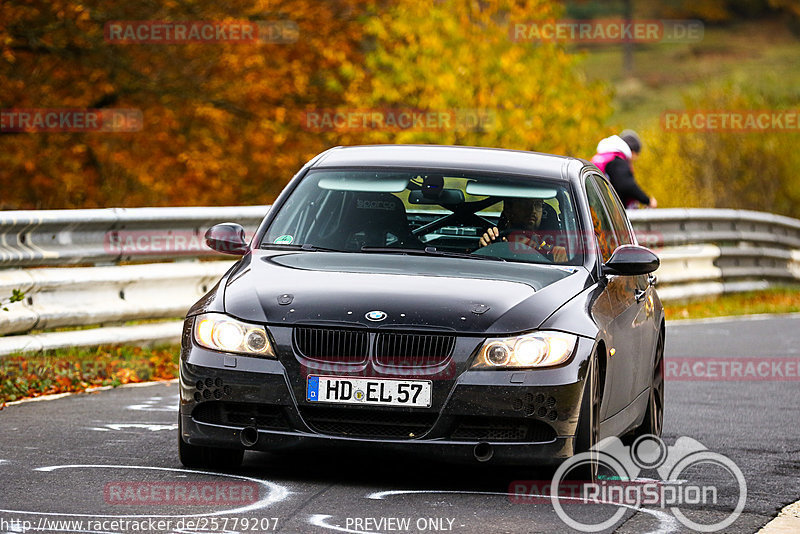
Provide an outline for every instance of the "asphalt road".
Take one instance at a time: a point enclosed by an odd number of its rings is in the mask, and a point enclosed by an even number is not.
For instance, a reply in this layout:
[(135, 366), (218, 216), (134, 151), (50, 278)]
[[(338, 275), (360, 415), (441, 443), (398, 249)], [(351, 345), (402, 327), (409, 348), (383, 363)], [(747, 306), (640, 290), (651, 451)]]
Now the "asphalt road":
[[(190, 472), (179, 465), (176, 448), (176, 384), (161, 384), (131, 387), (10, 406), (0, 412), (0, 533), (13, 532), (291, 532), (569, 532), (548, 499), (530, 499), (521, 501), (507, 494), (516, 480), (547, 479), (553, 471), (490, 468), (484, 465), (452, 466), (394, 456), (379, 456), (367, 452), (342, 454), (323, 451), (304, 455), (246, 454), (243, 468), (230, 474)], [(710, 450), (728, 457), (742, 470), (748, 488), (743, 514), (723, 532), (754, 532), (769, 521), (782, 506), (800, 499), (800, 424), (797, 380), (776, 380), (773, 366), (769, 376), (751, 376), (746, 380), (667, 380), (664, 441), (670, 446), (683, 436), (697, 440)], [(796, 317), (668, 325), (667, 364), (686, 364), (685, 358), (771, 358), (780, 364), (800, 358), (800, 319)], [(649, 506), (624, 508), (624, 517), (606, 532), (690, 532), (667, 507)], [(720, 487), (720, 505), (688, 505), (680, 509), (691, 519), (709, 524), (726, 518), (733, 504), (724, 473), (697, 469), (682, 479), (694, 482), (705, 476)], [(589, 505), (563, 501), (569, 516), (585, 522), (611, 516), (619, 507), (600, 504)], [(662, 480), (653, 470), (639, 474), (641, 480)]]

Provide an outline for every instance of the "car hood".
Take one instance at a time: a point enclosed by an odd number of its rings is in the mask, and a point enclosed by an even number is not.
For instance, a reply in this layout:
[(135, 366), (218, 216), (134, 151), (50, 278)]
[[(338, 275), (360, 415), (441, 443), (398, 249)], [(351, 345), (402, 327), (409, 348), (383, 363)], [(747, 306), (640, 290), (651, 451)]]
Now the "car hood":
[[(496, 262), (466, 259), (378, 254), (315, 252), (282, 253), (255, 251), (230, 275), (225, 286), (224, 303), (226, 313), (246, 321), (285, 325), (319, 325), (447, 331), (478, 334), (519, 332), (536, 328), (557, 309), (585, 288), (588, 281), (588, 272), (582, 268)], [(372, 319), (368, 319), (369, 312), (383, 312)]]

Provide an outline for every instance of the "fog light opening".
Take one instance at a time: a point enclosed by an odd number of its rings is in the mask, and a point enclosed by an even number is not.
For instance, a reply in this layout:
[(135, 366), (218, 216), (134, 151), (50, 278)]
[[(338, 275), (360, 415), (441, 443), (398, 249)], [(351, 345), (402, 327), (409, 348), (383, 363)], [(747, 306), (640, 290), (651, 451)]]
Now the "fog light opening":
[(488, 443), (483, 442), (477, 444), (474, 449), (474, 455), (476, 459), (480, 462), (485, 462), (491, 459), (493, 455), (493, 447)]

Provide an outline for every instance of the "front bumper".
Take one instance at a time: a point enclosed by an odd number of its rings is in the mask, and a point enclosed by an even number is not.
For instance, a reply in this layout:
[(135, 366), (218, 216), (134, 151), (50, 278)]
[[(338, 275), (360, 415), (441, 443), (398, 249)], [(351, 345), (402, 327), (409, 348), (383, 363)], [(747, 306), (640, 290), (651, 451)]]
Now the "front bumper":
[[(580, 337), (572, 360), (559, 368), (532, 370), (468, 370), (474, 351), (481, 343), (481, 339), (468, 340), (455, 352), (452, 370), (433, 380), (434, 401), (431, 408), (320, 405), (305, 401), (305, 375), (320, 372), (300, 365), (291, 348), (289, 328), (271, 328), (279, 360), (266, 359), (220, 353), (197, 346), (191, 338), (189, 319), (183, 340), (180, 368), (180, 411), (182, 439), (191, 445), (269, 451), (340, 447), (367, 447), (420, 455), (445, 461), (464, 462), (486, 462), (509, 465), (554, 464), (573, 455), (575, 436), (588, 361), (593, 349), (593, 340)], [(242, 439), (242, 431), (246, 428), (251, 439), (257, 429), (257, 440)]]

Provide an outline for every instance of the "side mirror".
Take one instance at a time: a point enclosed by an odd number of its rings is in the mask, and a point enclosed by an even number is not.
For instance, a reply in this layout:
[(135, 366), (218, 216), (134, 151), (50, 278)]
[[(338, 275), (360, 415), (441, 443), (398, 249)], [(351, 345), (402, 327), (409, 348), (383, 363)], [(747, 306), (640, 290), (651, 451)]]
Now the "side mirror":
[(651, 251), (644, 247), (636, 245), (622, 245), (616, 249), (610, 258), (603, 266), (603, 274), (624, 275), (642, 275), (650, 273), (656, 270), (660, 264), (659, 258)]
[(246, 241), (244, 228), (240, 225), (236, 223), (221, 223), (209, 228), (205, 234), (205, 240), (208, 247), (218, 252), (235, 255), (243, 255), (247, 253), (248, 249), (248, 245)]

